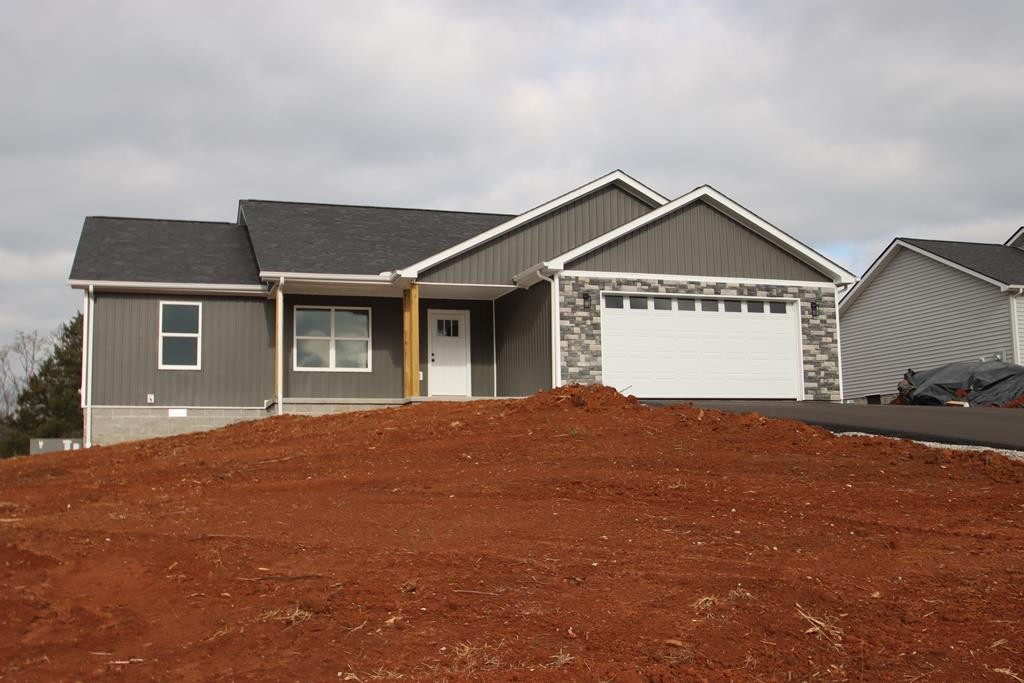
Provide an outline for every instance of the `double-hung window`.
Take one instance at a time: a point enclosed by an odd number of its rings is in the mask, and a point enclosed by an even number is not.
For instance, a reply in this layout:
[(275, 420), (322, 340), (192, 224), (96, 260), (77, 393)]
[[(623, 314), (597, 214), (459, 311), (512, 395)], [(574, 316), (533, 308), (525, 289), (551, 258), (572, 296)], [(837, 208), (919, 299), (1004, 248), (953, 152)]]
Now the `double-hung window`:
[(201, 369), (201, 312), (202, 306), (200, 302), (175, 302), (161, 301), (160, 305), (159, 318), (159, 334), (158, 369), (197, 370)]
[(298, 371), (333, 371), (366, 372), (371, 371), (371, 312), (370, 308), (344, 307), (310, 307), (296, 306), (294, 310), (294, 369)]

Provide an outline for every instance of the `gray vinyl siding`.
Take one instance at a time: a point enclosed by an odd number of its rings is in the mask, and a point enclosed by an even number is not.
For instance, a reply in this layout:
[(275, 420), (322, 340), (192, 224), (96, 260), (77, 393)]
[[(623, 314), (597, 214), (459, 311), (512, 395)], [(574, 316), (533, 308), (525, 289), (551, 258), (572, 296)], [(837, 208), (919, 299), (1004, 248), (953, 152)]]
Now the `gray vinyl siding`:
[(496, 300), (495, 305), (497, 372), (497, 388), (499, 396), (519, 396), (530, 395), (540, 390), (551, 388), (552, 349), (551, 330), (550, 285), (546, 282), (541, 282), (526, 290), (517, 290)]
[(611, 242), (567, 264), (569, 270), (731, 277), (808, 281), (831, 281), (827, 277), (703, 201), (697, 201), (655, 221), (649, 225)]
[[(284, 327), (285, 340), (285, 397), (290, 398), (395, 398), (403, 396), (403, 349), (402, 302), (400, 298), (286, 295)], [(294, 309), (295, 305), (369, 307), (371, 311), (371, 372), (317, 371), (295, 371), (294, 366)]]
[(492, 301), (420, 299), (419, 305), (420, 317), (420, 366), (423, 376), (420, 389), (421, 395), (429, 395), (429, 385), (430, 377), (428, 357), (428, 337), (432, 332), (427, 323), (428, 310), (468, 310), (470, 314), (470, 351), (471, 373), (471, 392), (473, 396), (494, 396), (494, 354), (492, 314)]
[(840, 314), (840, 332), (844, 397), (850, 399), (879, 394), (892, 394), (907, 369), (924, 370), (950, 362), (969, 360), (1000, 353), (1007, 359), (1013, 358), (1009, 303), (1006, 295), (993, 285), (907, 249), (900, 249), (848, 307), (842, 307)]
[(652, 207), (619, 187), (612, 185), (585, 196), (497, 238), (489, 241), (422, 273), (419, 279), (424, 282), (499, 284), (512, 284), (512, 277), (541, 261), (555, 257), (641, 215), (650, 211)]
[[(261, 298), (248, 298), (97, 293), (95, 302), (93, 368), (93, 403), (102, 406), (219, 406), (226, 407), (261, 406), (274, 395), (274, 318), (273, 303)], [(159, 301), (202, 301), (201, 370), (158, 370), (159, 318)], [(154, 404), (148, 404), (146, 396), (154, 394)]]
[[(1017, 313), (1017, 338), (1019, 344), (1024, 345), (1024, 295), (1020, 295), (1016, 297), (1015, 302)], [(1024, 365), (1024, 358), (1014, 358), (1012, 362), (1019, 364)]]

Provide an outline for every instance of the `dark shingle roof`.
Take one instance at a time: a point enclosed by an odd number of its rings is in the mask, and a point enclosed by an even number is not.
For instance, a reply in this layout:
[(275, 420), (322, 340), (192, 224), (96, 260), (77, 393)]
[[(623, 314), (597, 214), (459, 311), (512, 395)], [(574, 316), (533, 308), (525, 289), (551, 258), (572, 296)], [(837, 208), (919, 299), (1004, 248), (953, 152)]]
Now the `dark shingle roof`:
[(124, 281), (211, 284), (260, 284), (256, 262), (244, 226), (228, 223), (100, 217), (86, 217), (70, 276), (72, 280)]
[(995, 244), (920, 239), (900, 238), (905, 242), (1007, 285), (1024, 284), (1024, 250), (1013, 247)]
[(266, 272), (320, 273), (330, 274), (376, 274), (410, 265), (515, 217), (511, 215), (428, 210), (244, 200), (240, 202), (240, 214), (248, 229), (260, 270)]

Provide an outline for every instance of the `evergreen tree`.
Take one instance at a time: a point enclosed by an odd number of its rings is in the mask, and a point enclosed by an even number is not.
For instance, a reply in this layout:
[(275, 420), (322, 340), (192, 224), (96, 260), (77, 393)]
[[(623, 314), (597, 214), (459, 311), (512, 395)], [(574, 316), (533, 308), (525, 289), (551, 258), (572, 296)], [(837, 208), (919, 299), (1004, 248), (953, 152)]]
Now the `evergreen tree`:
[(25, 387), (19, 395), (15, 413), (7, 422), (0, 444), (0, 457), (28, 453), (30, 438), (78, 437), (82, 435), (82, 413), (80, 405), (82, 336), (82, 315), (79, 313), (67, 323), (60, 325), (53, 348), (36, 373), (29, 378)]

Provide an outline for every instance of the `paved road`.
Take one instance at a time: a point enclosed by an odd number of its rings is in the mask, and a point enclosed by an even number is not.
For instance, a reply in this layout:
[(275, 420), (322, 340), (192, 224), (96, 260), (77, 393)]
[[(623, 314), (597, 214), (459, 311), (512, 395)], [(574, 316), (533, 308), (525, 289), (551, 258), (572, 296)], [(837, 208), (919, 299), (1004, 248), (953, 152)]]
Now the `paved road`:
[[(793, 419), (825, 427), (834, 431), (856, 431), (928, 441), (986, 446), (1024, 451), (1024, 410), (981, 407), (969, 408), (845, 404), (817, 402), (777, 401), (704, 401), (692, 401), (693, 405), (735, 412), (756, 412), (769, 417)], [(682, 401), (649, 400), (644, 402), (651, 405), (663, 405)]]

